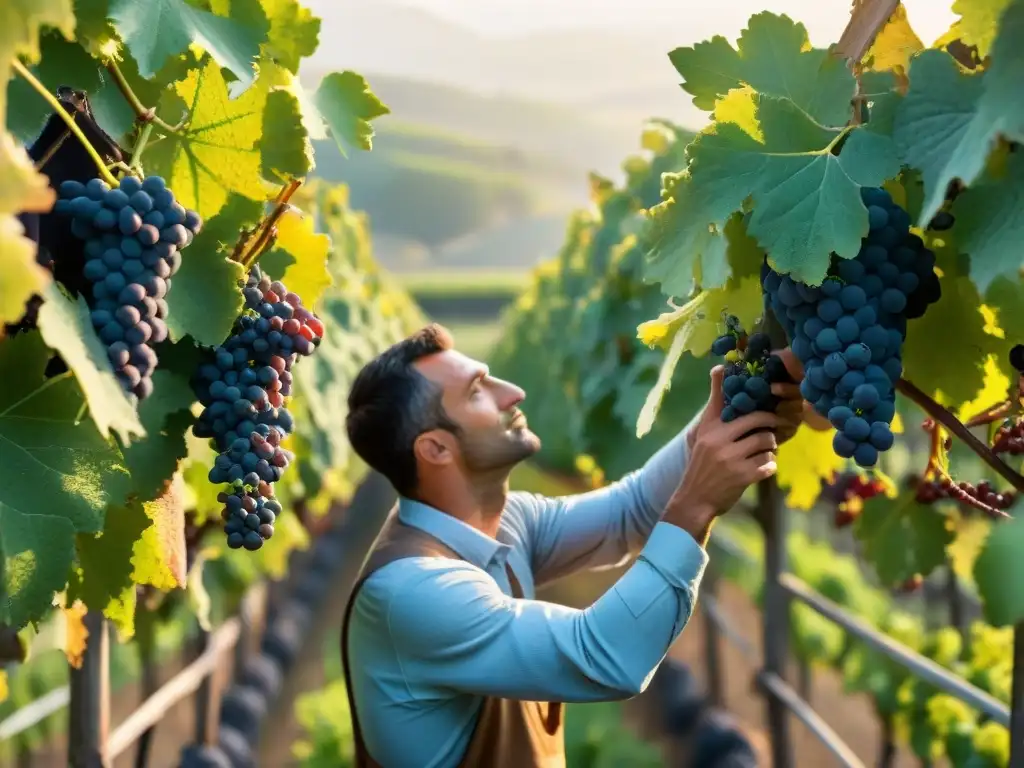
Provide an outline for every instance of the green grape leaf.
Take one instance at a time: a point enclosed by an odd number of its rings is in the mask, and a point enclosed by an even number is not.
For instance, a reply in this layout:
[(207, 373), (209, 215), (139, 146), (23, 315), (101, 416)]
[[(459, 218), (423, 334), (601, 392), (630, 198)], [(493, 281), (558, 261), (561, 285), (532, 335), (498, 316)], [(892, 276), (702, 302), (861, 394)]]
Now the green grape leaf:
[(185, 587), (187, 574), (184, 530), (185, 526), (184, 500), (186, 496), (182, 476), (176, 473), (166, 492), (159, 498), (143, 505), (144, 512), (151, 523), (134, 544), (132, 560), (133, 565), (132, 580), (141, 585), (149, 584), (160, 590), (168, 590)]
[(131, 579), (133, 568), (131, 561), (134, 544), (151, 523), (139, 502), (122, 506), (112, 506), (107, 509), (104, 529), (101, 534), (80, 534), (77, 538), (78, 569), (73, 572), (68, 585), (68, 604), (80, 599), (91, 609), (102, 609), (107, 618), (114, 622), (122, 636), (131, 636), (134, 632), (136, 585)]
[(55, 515), (23, 513), (0, 501), (0, 571), (3, 577), (0, 593), (0, 621), (18, 628), (41, 619), (50, 609), (54, 593), (63, 589), (74, 557), (75, 527), (69, 519)]
[(287, 89), (278, 87), (269, 92), (264, 110), (262, 132), (259, 142), (263, 177), (282, 184), (293, 178), (304, 178), (314, 167), (313, 148), (303, 124), (303, 116), (300, 102), (294, 93)]
[[(940, 279), (942, 294), (939, 300), (928, 309), (924, 316), (909, 323), (903, 350), (904, 376), (941, 401), (957, 405), (974, 399), (985, 385), (984, 364), (987, 354), (994, 354), (1002, 359), (1001, 351), (1008, 349), (1006, 341), (986, 332), (986, 320), (980, 308), (982, 302), (975, 285), (969, 277), (949, 276)], [(936, 355), (935, 341), (942, 338), (943, 355)], [(960, 362), (954, 367), (948, 364), (951, 358)]]
[(347, 157), (346, 145), (363, 150), (371, 150), (374, 133), (370, 120), (390, 113), (390, 111), (371, 90), (365, 78), (351, 70), (338, 73), (331, 73), (324, 77), (318, 86), (314, 99), (315, 104), (343, 156)]
[(125, 464), (131, 473), (133, 490), (138, 501), (151, 501), (166, 491), (169, 480), (177, 469), (179, 461), (187, 454), (185, 434), (194, 420), (190, 408), (195, 400), (195, 396), (187, 379), (169, 370), (157, 369), (153, 376), (154, 389), (152, 394), (140, 404), (139, 414), (148, 434), (146, 439), (131, 446), (124, 451)]
[(168, 312), (167, 323), (171, 338), (177, 341), (188, 335), (203, 346), (217, 346), (226, 339), (243, 306), (240, 284), (245, 272), (240, 264), (231, 260), (230, 256), (243, 228), (251, 227), (259, 220), (263, 210), (263, 203), (238, 195), (231, 195), (216, 216), (204, 222), (202, 230), (182, 253), (182, 266), (173, 279), (173, 289), (167, 293)]
[(1009, 156), (1005, 173), (996, 178), (985, 178), (959, 195), (953, 205), (951, 212), (955, 218), (957, 244), (962, 252), (970, 254), (970, 274), (982, 293), (986, 292), (994, 279), (1000, 276), (1012, 277), (1017, 275), (1021, 266), (1020, 244), (1024, 241), (1024, 158), (1018, 152)]
[(668, 56), (684, 80), (682, 89), (694, 96), (693, 104), (707, 112), (714, 108), (716, 100), (734, 88), (748, 86), (764, 95), (788, 99), (800, 110), (820, 124), (839, 127), (848, 121), (851, 111), (850, 103), (855, 91), (855, 80), (843, 61), (823, 49), (811, 48), (805, 26), (782, 15), (763, 12), (751, 16), (734, 49), (722, 35), (689, 47), (676, 48)]
[[(266, 90), (258, 85), (234, 99), (229, 98), (226, 82), (217, 64), (211, 60), (203, 68), (190, 71), (185, 79), (175, 83), (161, 103), (161, 112), (180, 99), (190, 107), (190, 117), (186, 126), (148, 149), (145, 156), (147, 174), (162, 176), (181, 204), (195, 211), (205, 219), (217, 215), (232, 192), (256, 200), (265, 199), (265, 193), (261, 176), (261, 159), (257, 145), (262, 127), (262, 117), (266, 99)], [(183, 255), (187, 262), (189, 254), (187, 250)]]
[(289, 209), (277, 222), (278, 237), (274, 249), (260, 258), (260, 266), (270, 275), (284, 283), (288, 290), (299, 295), (305, 306), (315, 308), (324, 292), (332, 283), (332, 278), (327, 268), (331, 244), (329, 236), (314, 232), (314, 217), (303, 215), (298, 209)]
[(917, 503), (913, 491), (905, 490), (894, 500), (881, 495), (867, 501), (861, 514), (855, 523), (854, 532), (862, 544), (865, 558), (874, 565), (880, 579), (886, 586), (895, 586), (918, 574), (926, 576), (935, 568), (945, 562), (947, 545), (953, 540), (954, 535), (947, 525), (947, 518), (931, 506)]
[(110, 0), (109, 17), (138, 64), (140, 73), (146, 78), (154, 77), (170, 57), (182, 53), (192, 44), (198, 45), (208, 52), (215, 62), (233, 73), (240, 83), (247, 87), (254, 82), (254, 64), (264, 39), (255, 25), (245, 25), (235, 20), (218, 16), (190, 5), (183, 0)]
[(81, 295), (76, 301), (65, 294), (54, 281), (43, 291), (44, 302), (38, 313), (38, 325), (44, 341), (59, 354), (74, 374), (85, 396), (91, 416), (101, 434), (106, 437), (114, 431), (125, 445), (130, 444), (132, 436), (143, 438), (147, 433), (140, 421), (134, 404), (116, 378), (104, 344), (93, 331), (88, 304)]
[(4, 478), (0, 483), (0, 509), (9, 508), (30, 516), (43, 509), (70, 520), (78, 532), (95, 532), (101, 530), (106, 505), (122, 501), (127, 492), (129, 476), (116, 449), (100, 435), (92, 421), (81, 421), (79, 417), (84, 409), (84, 398), (74, 375), (69, 372), (44, 380), (44, 370), (51, 354), (38, 333), (30, 332), (5, 340), (0, 346), (0, 370), (17, 371), (19, 375), (8, 378), (0, 396), (0, 463)]
[(19, 372), (17, 376), (9, 377), (0, 397), (0, 549), (3, 555), (6, 599), (0, 619), (16, 626), (38, 619), (50, 608), (53, 592), (63, 589), (73, 556), (75, 533), (101, 531), (107, 504), (121, 501), (127, 493), (129, 477), (116, 450), (101, 437), (92, 421), (78, 421), (84, 406), (84, 399), (72, 372), (44, 380), (44, 371), (51, 354), (38, 333), (31, 331), (5, 340), (0, 346), (0, 370)]
[(686, 350), (698, 357), (706, 354), (718, 333), (718, 322), (724, 310), (736, 315), (745, 329), (752, 327), (761, 310), (761, 287), (759, 277), (744, 277), (725, 287), (703, 292), (686, 304), (638, 327), (638, 336), (646, 345), (662, 344), (671, 339), (669, 348), (655, 384), (649, 393), (637, 421), (636, 436), (640, 438), (647, 434), (652, 428), (663, 398), (670, 388), (675, 369)]
[(1024, 79), (1024, 58), (1019, 55), (1019, 40), (1024, 38), (1024, 3), (1016, 2), (1006, 10), (998, 36), (993, 44), (991, 66), (981, 75), (963, 73), (952, 57), (942, 51), (926, 50), (914, 59), (910, 72), (911, 87), (896, 112), (892, 137), (904, 163), (921, 171), (925, 187), (925, 200), (917, 223), (924, 228), (942, 205), (949, 183), (958, 178), (968, 187), (981, 173), (998, 136), (1002, 135), (1018, 141), (1024, 140), (1024, 102), (1018, 98), (1020, 84)]
[(302, 58), (312, 55), (318, 47), (321, 21), (308, 10), (295, 0), (260, 0), (270, 24), (269, 36), (263, 50), (272, 59), (292, 72), (297, 73)]
[(973, 576), (983, 603), (985, 621), (996, 626), (1005, 626), (1019, 623), (1024, 617), (1024, 592), (1016, 588), (1024, 577), (1024, 559), (1021, 554), (1024, 543), (1024, 517), (1021, 513), (1021, 507), (1018, 503), (1011, 512), (1013, 519), (999, 523), (993, 528), (974, 564)]
[[(67, 40), (57, 31), (48, 28), (40, 37), (40, 62), (29, 69), (50, 93), (56, 93), (58, 86), (67, 85), (91, 94), (99, 89), (103, 81), (98, 63), (78, 42)], [(8, 115), (7, 124), (11, 132), (22, 142), (29, 145), (35, 140), (52, 111), (47, 101), (41, 98), (31, 85), (22, 78), (17, 76), (8, 83), (7, 98), (18, 107)]]
[(667, 241), (656, 245), (651, 259), (687, 259), (690, 245), (707, 242), (709, 226), (721, 231), (730, 215), (743, 209), (748, 198), (753, 209), (746, 231), (768, 252), (775, 269), (811, 284), (820, 284), (826, 274), (832, 253), (851, 259), (859, 252), (862, 237), (868, 233), (867, 211), (860, 198), (860, 186), (877, 186), (900, 170), (888, 138), (864, 128), (850, 128), (838, 157), (831, 152), (843, 133), (818, 126), (787, 101), (750, 94), (756, 121), (739, 101), (734, 121), (726, 120), (724, 111), (715, 125), (701, 132), (687, 149), (690, 161), (686, 194), (682, 202), (659, 215), (672, 217), (656, 228), (667, 235)]

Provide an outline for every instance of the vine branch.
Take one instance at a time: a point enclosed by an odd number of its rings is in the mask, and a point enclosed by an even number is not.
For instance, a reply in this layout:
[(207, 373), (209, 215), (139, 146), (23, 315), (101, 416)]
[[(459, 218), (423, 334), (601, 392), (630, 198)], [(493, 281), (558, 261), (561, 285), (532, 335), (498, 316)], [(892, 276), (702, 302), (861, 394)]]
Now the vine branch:
[(177, 129), (159, 118), (156, 114), (155, 108), (146, 108), (134, 92), (116, 63), (112, 59), (105, 61), (105, 68), (110, 74), (113, 81), (129, 105), (136, 116), (136, 122), (147, 126), (154, 125), (167, 132), (174, 133)]
[(274, 201), (274, 208), (271, 212), (254, 231), (243, 233), (236, 245), (230, 259), (239, 263), (248, 270), (270, 243), (274, 227), (287, 210), (290, 199), (302, 184), (302, 180), (294, 180), (283, 186)]
[(933, 419), (962, 441), (975, 453), (1014, 487), (1018, 492), (1024, 492), (1024, 477), (1015, 471), (1004, 462), (983, 442), (977, 437), (947, 409), (938, 403), (907, 379), (899, 379), (895, 389), (918, 405)]
[(112, 187), (116, 187), (120, 184), (107, 167), (106, 163), (84, 134), (73, 116), (68, 113), (53, 94), (15, 57), (11, 59), (12, 69), (28, 82), (49, 104), (66, 124), (69, 130), (81, 143), (97, 166), (99, 177)]

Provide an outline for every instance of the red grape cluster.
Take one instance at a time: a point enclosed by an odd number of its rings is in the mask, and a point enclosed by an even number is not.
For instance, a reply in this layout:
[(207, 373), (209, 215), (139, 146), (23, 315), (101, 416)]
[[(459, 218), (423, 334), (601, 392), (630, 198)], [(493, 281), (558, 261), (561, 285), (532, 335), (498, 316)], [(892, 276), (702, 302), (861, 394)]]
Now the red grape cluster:
[(919, 503), (931, 504), (947, 498), (976, 507), (975, 501), (994, 510), (1005, 510), (1014, 504), (1015, 496), (1014, 491), (998, 492), (986, 479), (976, 485), (966, 482), (955, 483), (949, 476), (915, 481), (915, 498)]
[(837, 529), (851, 524), (861, 512), (863, 507), (863, 502), (884, 492), (885, 487), (880, 479), (857, 472), (847, 472), (840, 474), (835, 474), (828, 490), (828, 496), (837, 503), (834, 523)]
[(1024, 419), (1013, 422), (1009, 421), (998, 428), (992, 442), (992, 449), (996, 454), (1005, 453), (1014, 456), (1024, 455)]

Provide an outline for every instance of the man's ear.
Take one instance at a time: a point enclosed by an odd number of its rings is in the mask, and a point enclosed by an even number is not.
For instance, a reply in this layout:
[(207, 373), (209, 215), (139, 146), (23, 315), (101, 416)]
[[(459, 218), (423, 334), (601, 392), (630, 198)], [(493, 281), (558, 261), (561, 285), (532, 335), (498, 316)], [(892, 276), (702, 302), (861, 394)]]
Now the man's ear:
[(451, 464), (455, 459), (453, 436), (449, 432), (442, 430), (432, 430), (419, 435), (414, 444), (414, 452), (419, 460), (430, 465), (441, 466)]

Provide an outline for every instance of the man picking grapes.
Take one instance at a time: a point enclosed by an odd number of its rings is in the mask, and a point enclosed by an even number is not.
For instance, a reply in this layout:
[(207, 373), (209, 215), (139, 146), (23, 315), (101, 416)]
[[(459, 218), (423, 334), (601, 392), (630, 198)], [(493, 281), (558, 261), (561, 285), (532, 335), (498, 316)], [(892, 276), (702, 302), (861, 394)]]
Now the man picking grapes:
[[(773, 384), (778, 412), (754, 412), (723, 423), (722, 367), (712, 371), (710, 399), (701, 413), (638, 471), (603, 489), (558, 499), (508, 491), (509, 471), (541, 448), (519, 407), (526, 394), (514, 384), (491, 377), (486, 366), (458, 352), (446, 330), (433, 324), (394, 346), (364, 367), (351, 389), (347, 430), (355, 451), (394, 485), (400, 500), (370, 553), (346, 611), (341, 640), (356, 741), (356, 765), (413, 768), (564, 766), (562, 703), (625, 699), (642, 691), (690, 617), (708, 555), (704, 548), (714, 519), (734, 505), (747, 487), (776, 473), (775, 449), (799, 427), (804, 411), (797, 384)], [(532, 599), (539, 585), (580, 570), (617, 566), (639, 550), (637, 560), (607, 592), (586, 609), (577, 610)]]

